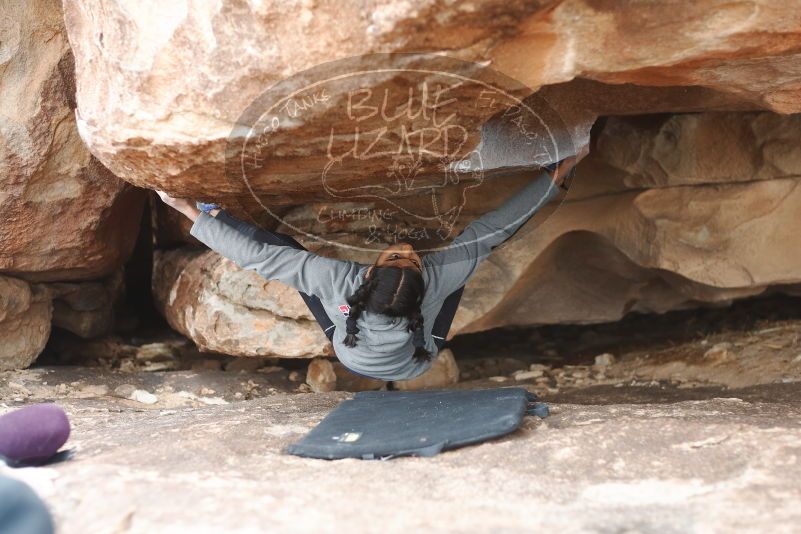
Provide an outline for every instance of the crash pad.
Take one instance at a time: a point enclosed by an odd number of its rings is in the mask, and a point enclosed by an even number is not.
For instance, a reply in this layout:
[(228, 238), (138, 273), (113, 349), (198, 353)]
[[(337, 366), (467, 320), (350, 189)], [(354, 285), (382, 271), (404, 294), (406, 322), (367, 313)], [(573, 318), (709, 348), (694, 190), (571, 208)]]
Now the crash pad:
[(326, 459), (356, 458), (367, 459), (387, 459), (399, 456), (433, 456), (444, 450), (484, 441), (510, 433), (518, 428), (527, 414), (543, 417), (548, 416), (548, 407), (524, 388), (510, 387), (479, 390), (377, 391), (355, 393), (353, 398), (342, 402), (302, 439), (288, 447), (287, 453), (299, 456)]

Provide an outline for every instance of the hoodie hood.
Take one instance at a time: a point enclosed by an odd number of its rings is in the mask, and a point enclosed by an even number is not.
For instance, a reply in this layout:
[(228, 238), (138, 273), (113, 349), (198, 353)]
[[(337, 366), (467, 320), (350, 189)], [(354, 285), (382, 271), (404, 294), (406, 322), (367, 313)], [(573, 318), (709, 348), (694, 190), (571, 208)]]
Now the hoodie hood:
[(337, 355), (344, 365), (356, 372), (380, 379), (392, 379), (401, 376), (411, 377), (421, 373), (430, 367), (431, 362), (415, 362), (413, 358), (414, 350), (412, 335), (408, 330), (408, 319), (404, 317), (392, 317), (364, 310), (357, 320), (358, 331), (356, 347), (347, 347), (342, 342), (345, 336), (344, 330), (336, 329), (334, 336), (334, 347)]

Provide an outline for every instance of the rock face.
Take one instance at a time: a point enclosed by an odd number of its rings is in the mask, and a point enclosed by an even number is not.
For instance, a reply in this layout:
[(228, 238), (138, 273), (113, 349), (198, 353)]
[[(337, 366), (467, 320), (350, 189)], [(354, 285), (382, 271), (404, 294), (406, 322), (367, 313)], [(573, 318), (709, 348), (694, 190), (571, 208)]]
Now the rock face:
[[(606, 84), (595, 87), (601, 94), (583, 94), (564, 102), (562, 109), (575, 111), (567, 122), (580, 143), (585, 143), (589, 125), (597, 114), (751, 107), (787, 113), (801, 110), (798, 97), (801, 62), (797, 29), (801, 13), (792, 1), (725, 2), (721, 0), (676, 1), (635, 5), (623, 0), (592, 2), (576, 0), (510, 3), (499, 0), (481, 0), (467, 4), (433, 0), (412, 3), (382, 0), (368, 7), (324, 0), (303, 2), (290, 7), (275, 1), (253, 4), (232, 0), (194, 6), (178, 2), (155, 11), (130, 9), (100, 0), (65, 0), (64, 5), (69, 38), (76, 55), (77, 96), (83, 136), (93, 153), (118, 176), (138, 185), (161, 188), (185, 196), (222, 198), (234, 206), (246, 196), (242, 186), (225, 180), (221, 148), (244, 109), (269, 86), (296, 73), (331, 60), (375, 52), (446, 51), (450, 57), (491, 63), (494, 68), (534, 89), (582, 78), (614, 84), (628, 83), (662, 89), (661, 107), (613, 89), (617, 97), (605, 98)], [(309, 196), (302, 179), (291, 180), (308, 169), (294, 166), (300, 153), (285, 144), (286, 151), (270, 164), (270, 176), (255, 184), (259, 194)], [(372, 169), (357, 166), (350, 170), (363, 179)], [(317, 118), (314, 110), (305, 110), (304, 122)], [(318, 140), (311, 132), (303, 141), (308, 147)], [(320, 155), (316, 149), (305, 154), (307, 162)], [(689, 86), (705, 88), (704, 94), (682, 89)]]
[[(801, 122), (792, 113), (801, 111), (801, 10), (791, 1), (725, 2), (721, 0), (651, 2), (547, 0), (519, 4), (486, 0), (466, 4), (432, 0), (412, 3), (383, 0), (369, 7), (313, 0), (290, 7), (270, 1), (258, 5), (234, 0), (198, 5), (171, 3), (153, 12), (95, 0), (64, 0), (66, 26), (76, 61), (78, 130), (92, 153), (117, 175), (131, 183), (201, 200), (216, 200), (247, 221), (332, 244), (330, 256), (371, 258), (386, 243), (406, 239), (422, 249), (451, 240), (465, 224), (503, 202), (525, 181), (524, 172), (572, 153), (593, 138), (591, 156), (580, 165), (572, 188), (557, 211), (555, 202), (486, 262), (469, 285), (451, 334), (501, 326), (614, 320), (633, 310), (660, 312), (781, 290), (797, 291), (801, 280), (800, 232)], [(156, 297), (171, 324), (207, 350), (253, 356), (312, 357), (326, 352), (326, 342), (292, 290), (247, 277), (253, 293), (225, 288), (246, 275), (215, 255), (163, 251), (154, 271)], [(186, 224), (159, 213), (158, 245), (171, 247), (185, 238)], [(393, 51), (397, 69), (376, 73)], [(443, 50), (454, 63), (422, 53)], [(458, 112), (456, 131), (445, 117), (450, 110)], [(454, 68), (466, 83), (451, 84)]]
[(0, 275), (0, 371), (25, 368), (31, 364), (44, 348), (50, 333), (53, 308), (49, 295), (41, 288), (18, 279)]
[(43, 348), (50, 334), (51, 322), (86, 338), (108, 332), (112, 322), (112, 304), (122, 287), (121, 266), (133, 250), (146, 194), (116, 177), (92, 155), (79, 137), (75, 115), (75, 84), (73, 55), (67, 39), (59, 0), (8, 1), (0, 4), (0, 165), (0, 268), (3, 296), (0, 305), (0, 368), (28, 367)]
[[(766, 112), (712, 112), (704, 113), (608, 118), (597, 132), (592, 153), (579, 166), (570, 193), (558, 209), (548, 208), (488, 258), (468, 284), (450, 334), (473, 332), (495, 327), (570, 322), (615, 321), (630, 311), (659, 312), (705, 304), (725, 304), (735, 299), (777, 290), (801, 290), (801, 234), (797, 231), (801, 213), (801, 146), (792, 140), (801, 138), (800, 116), (784, 116)], [(345, 229), (357, 236), (370, 233), (360, 215), (333, 217), (331, 204), (309, 204), (284, 213), (288, 225), (303, 226), (330, 237)], [(474, 218), (514, 192), (521, 180), (509, 178), (480, 186), (464, 211)], [(250, 354), (254, 351), (224, 334), (229, 354)], [(170, 308), (173, 322), (183, 322), (186, 316), (180, 306)], [(353, 257), (346, 249), (331, 247), (325, 255)], [(219, 268), (236, 269), (230, 262), (221, 262)], [(371, 255), (362, 253), (358, 261), (370, 261)], [(204, 284), (202, 278), (191, 276), (195, 284)], [(182, 301), (191, 305), (193, 296)], [(213, 336), (209, 328), (203, 338)]]
[(65, 329), (83, 338), (91, 338), (100, 336), (109, 332), (114, 324), (115, 303), (121, 298), (124, 288), (123, 270), (119, 270), (103, 280), (77, 283), (56, 282), (44, 284), (53, 300), (53, 325)]
[(330, 344), (296, 290), (275, 281), (268, 281), (251, 271), (241, 270), (228, 260), (210, 251), (178, 250), (157, 252), (154, 264), (154, 295), (157, 305), (172, 327), (193, 340), (201, 350), (244, 356), (278, 356), (292, 358), (305, 358), (330, 353)]
[(4, 215), (0, 230), (0, 271), (32, 281), (88, 280), (109, 274), (121, 265), (131, 251), (135, 240), (144, 197), (142, 193), (116, 177), (90, 154), (79, 137), (74, 116), (75, 92), (73, 57), (67, 41), (60, 4), (57, 0), (11, 1), (0, 5), (0, 99), (4, 102), (0, 116), (0, 211)]
[(51, 326), (59, 327), (85, 339), (101, 336), (111, 331), (114, 323), (115, 304), (121, 296), (124, 286), (123, 274), (121, 270), (103, 280), (90, 282), (29, 283), (21, 279), (0, 275), (0, 370), (22, 369), (30, 366), (45, 347), (51, 332)]
[(545, 223), (525, 229), (523, 234), (494, 252), (468, 287), (453, 327), (460, 332), (477, 331), (497, 326), (617, 320), (629, 311), (660, 312), (756, 295), (778, 288), (791, 290), (801, 285), (801, 236), (797, 230), (801, 214), (801, 152), (792, 139), (801, 138), (799, 116), (780, 116), (770, 113), (707, 113), (664, 117), (610, 118), (598, 138), (597, 149), (581, 163), (566, 201)]

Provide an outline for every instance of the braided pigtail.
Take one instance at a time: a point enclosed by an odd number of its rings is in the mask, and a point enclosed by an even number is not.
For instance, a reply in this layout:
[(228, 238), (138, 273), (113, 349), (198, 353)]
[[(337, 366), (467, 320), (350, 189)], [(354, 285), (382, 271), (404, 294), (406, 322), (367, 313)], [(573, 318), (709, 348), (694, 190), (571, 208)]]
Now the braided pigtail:
[(375, 285), (375, 278), (367, 278), (351, 296), (346, 299), (350, 307), (349, 315), (346, 321), (346, 336), (343, 341), (344, 345), (352, 348), (356, 346), (358, 339), (356, 335), (359, 331), (356, 323), (363, 310), (367, 308), (367, 303), (370, 293)]
[(413, 332), (413, 346), (415, 347), (415, 351), (413, 355), (414, 360), (418, 362), (427, 361), (431, 360), (431, 353), (425, 349), (424, 326), (424, 320), (419, 307), (418, 306), (408, 317), (409, 323), (408, 330)]

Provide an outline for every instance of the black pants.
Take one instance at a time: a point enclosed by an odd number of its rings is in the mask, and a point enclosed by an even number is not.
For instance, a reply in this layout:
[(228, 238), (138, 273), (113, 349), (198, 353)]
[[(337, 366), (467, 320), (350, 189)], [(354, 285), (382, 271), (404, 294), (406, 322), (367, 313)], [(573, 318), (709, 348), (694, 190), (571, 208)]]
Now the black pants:
[[(220, 210), (216, 218), (257, 241), (274, 245), (287, 246), (297, 249), (306, 250), (302, 245), (289, 235), (265, 230), (250, 225), (230, 215), (224, 210)], [(432, 336), (437, 347), (441, 349), (444, 345), (463, 292), (463, 286), (449, 295), (445, 300), (434, 322), (432, 329)], [(299, 291), (302, 298), (329, 340), (332, 340), (335, 326), (325, 311), (320, 299), (316, 296)]]

